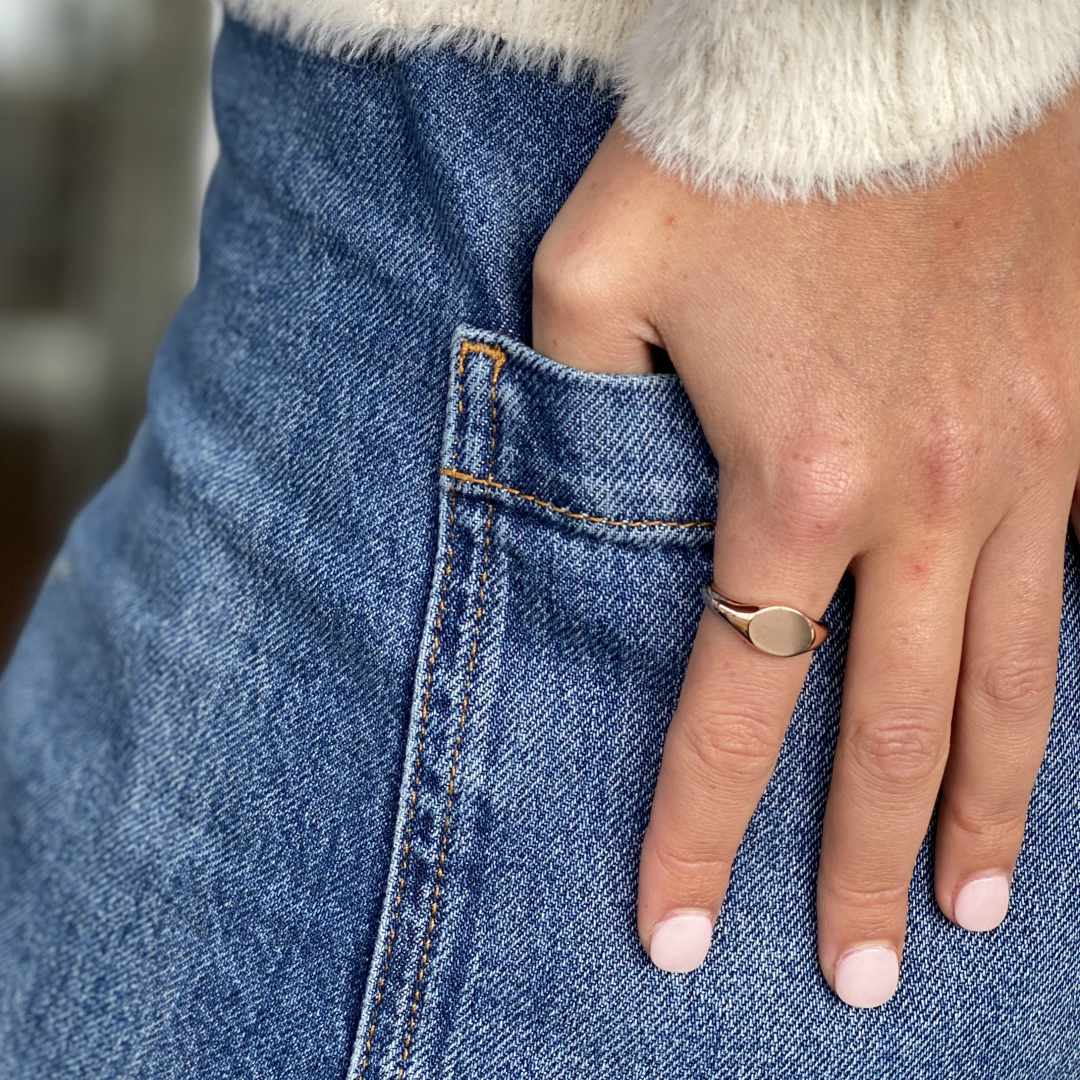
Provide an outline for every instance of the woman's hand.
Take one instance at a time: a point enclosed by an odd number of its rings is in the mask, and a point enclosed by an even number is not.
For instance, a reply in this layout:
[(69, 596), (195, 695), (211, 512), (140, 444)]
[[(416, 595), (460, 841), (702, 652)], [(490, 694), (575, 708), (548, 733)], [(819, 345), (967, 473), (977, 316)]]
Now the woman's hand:
[[(856, 577), (856, 601), (818, 882), (819, 960), (830, 985), (852, 1006), (881, 1005), (896, 989), (912, 867), (940, 793), (935, 865), (937, 902), (949, 919), (970, 930), (991, 930), (1004, 916), (1033, 782), (1044, 751), (1054, 694), (1066, 533), (1080, 462), (1080, 96), (1075, 96), (1036, 130), (933, 191), (789, 206), (709, 200), (655, 169), (614, 127), (543, 241), (534, 266), (534, 346), (555, 359), (592, 370), (648, 371), (651, 345), (668, 350), (722, 468), (712, 577), (721, 593), (747, 603), (788, 603), (820, 618), (847, 567)], [(641, 858), (638, 913), (639, 936), (658, 967), (688, 971), (703, 961), (738, 844), (769, 776), (810, 661), (806, 655), (782, 660), (757, 651), (709, 611), (700, 623), (663, 761)]]

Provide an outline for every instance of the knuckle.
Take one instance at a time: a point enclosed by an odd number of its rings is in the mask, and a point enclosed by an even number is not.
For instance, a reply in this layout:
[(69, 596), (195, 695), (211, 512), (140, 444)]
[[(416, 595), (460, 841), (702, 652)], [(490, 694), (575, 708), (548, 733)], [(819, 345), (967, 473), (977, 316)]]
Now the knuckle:
[(663, 878), (683, 892), (695, 892), (697, 887), (703, 886), (711, 888), (724, 881), (730, 870), (730, 861), (719, 853), (708, 854), (688, 848), (679, 847), (676, 843), (662, 838), (654, 838), (650, 846), (655, 864)]
[(603, 310), (612, 298), (613, 284), (607, 263), (596, 255), (594, 245), (580, 244), (570, 246), (563, 242), (549, 239), (550, 233), (538, 247), (532, 266), (533, 303), (548, 319), (564, 321), (587, 317), (599, 310)]
[(736, 713), (715, 711), (688, 724), (685, 734), (685, 745), (695, 772), (707, 778), (723, 777), (747, 783), (763, 783), (771, 773), (776, 751), (776, 737), (768, 720), (749, 712)]
[(1029, 439), (1044, 467), (1046, 453), (1064, 452), (1072, 448), (1075, 438), (1076, 424), (1074, 410), (1071, 406), (1072, 396), (1047, 379), (1033, 388), (1029, 395), (1026, 417), (1026, 425)]
[(1026, 351), (1030, 361), (1016, 365), (1002, 380), (997, 392), (999, 421), (989, 429), (999, 454), (1006, 453), (1012, 466), (1041, 478), (1046, 477), (1049, 463), (1065, 462), (1074, 466), (1076, 453), (1080, 451), (1080, 427), (1076, 420), (1077, 405), (1080, 401), (1080, 372), (1054, 358), (1066, 355), (1069, 350), (1065, 342), (1057, 349), (1046, 341), (1039, 341)]
[(983, 450), (983, 436), (977, 426), (964, 416), (945, 413), (928, 420), (914, 451), (914, 479), (921, 489), (921, 496), (930, 516), (939, 517), (965, 507), (973, 496), (980, 458)]
[(537, 248), (532, 265), (532, 288), (534, 300), (546, 300), (557, 293), (561, 287), (560, 275), (558, 271), (560, 261), (557, 245), (545, 237)]
[(865, 917), (866, 912), (873, 909), (889, 911), (902, 910), (907, 903), (909, 884), (898, 875), (895, 881), (888, 881), (880, 878), (863, 880), (842, 871), (822, 876), (821, 887), (822, 899), (840, 908), (857, 910)]
[(1037, 718), (1041, 721), (1050, 708), (1056, 682), (1056, 652), (1051, 661), (1043, 655), (1043, 650), (1016, 641), (1003, 653), (984, 662), (973, 680), (977, 695), (985, 709), (994, 713), (1016, 718)]
[(1027, 814), (1027, 801), (987, 803), (953, 797), (942, 801), (941, 821), (960, 833), (980, 849), (1011, 849), (1023, 833)]
[(848, 750), (857, 769), (875, 788), (893, 791), (921, 787), (937, 775), (943, 766), (948, 750), (947, 730), (939, 714), (931, 708), (908, 705), (892, 709), (885, 715), (862, 718), (854, 724), (848, 742)]
[(851, 525), (864, 499), (865, 488), (857, 466), (857, 458), (848, 447), (838, 442), (806, 442), (797, 440), (779, 450), (770, 484), (772, 501), (788, 534), (818, 540), (833, 538)]

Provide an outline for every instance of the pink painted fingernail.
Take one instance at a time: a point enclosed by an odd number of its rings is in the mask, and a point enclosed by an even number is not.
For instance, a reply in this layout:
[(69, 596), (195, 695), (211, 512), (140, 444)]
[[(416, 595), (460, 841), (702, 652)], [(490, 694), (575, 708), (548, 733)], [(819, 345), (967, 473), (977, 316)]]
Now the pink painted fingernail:
[(881, 946), (867, 946), (846, 953), (837, 964), (835, 979), (836, 994), (847, 1004), (857, 1008), (867, 1008), (880, 1006), (890, 999), (897, 989), (899, 978), (899, 965), (897, 955), (892, 949)]
[(696, 969), (704, 960), (711, 942), (713, 923), (711, 916), (703, 910), (685, 910), (672, 913), (656, 924), (650, 940), (649, 953), (651, 962), (661, 970), (674, 973), (684, 973)]
[(1009, 879), (1003, 874), (997, 873), (969, 881), (958, 892), (954, 905), (954, 914), (957, 924), (970, 931), (983, 932), (994, 929), (1003, 921), (1008, 909), (1010, 894)]

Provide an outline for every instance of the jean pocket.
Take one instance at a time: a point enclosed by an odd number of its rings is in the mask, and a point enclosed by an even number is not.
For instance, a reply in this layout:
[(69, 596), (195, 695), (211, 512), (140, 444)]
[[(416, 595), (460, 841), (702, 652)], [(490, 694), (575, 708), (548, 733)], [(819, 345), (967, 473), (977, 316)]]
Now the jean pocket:
[[(582, 372), (554, 362), (505, 335), (459, 326), (450, 343), (437, 544), (410, 711), (409, 738), (398, 803), (395, 848), (350, 1077), (524, 1074), (539, 1063), (545, 1075), (579, 1075), (589, 1055), (555, 1009), (529, 1021), (527, 1007), (567, 981), (602, 995), (606, 984), (597, 960), (645, 985), (652, 977), (634, 935), (632, 875), (662, 743), (701, 606), (698, 587), (709, 571), (716, 467), (682, 386), (673, 375), (617, 376)], [(583, 930), (601, 946), (597, 956), (573, 955), (574, 938)], [(494, 1018), (502, 1050), (481, 1034), (487, 1017)], [(607, 1013), (605, 1023), (624, 1023), (629, 999)]]
[(717, 471), (715, 462), (682, 384), (675, 374), (624, 375), (588, 372), (553, 361), (507, 335), (460, 325), (452, 343), (446, 431), (441, 469), (443, 481), (558, 520), (566, 527), (672, 539), (681, 534), (694, 543), (710, 533), (715, 510)]

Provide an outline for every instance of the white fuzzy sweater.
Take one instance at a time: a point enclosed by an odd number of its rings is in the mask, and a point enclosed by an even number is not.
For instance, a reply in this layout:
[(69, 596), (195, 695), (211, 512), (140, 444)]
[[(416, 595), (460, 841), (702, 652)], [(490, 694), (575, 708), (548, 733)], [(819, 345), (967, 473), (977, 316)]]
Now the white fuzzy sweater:
[(451, 0), (224, 0), (235, 15), (324, 52), (351, 55), (448, 44), (492, 62), (551, 69), (563, 77), (586, 75), (622, 93), (622, 122), (656, 161), (704, 189), (779, 199), (836, 196), (852, 190), (924, 184), (1033, 124), (1080, 78), (1080, 0)]

